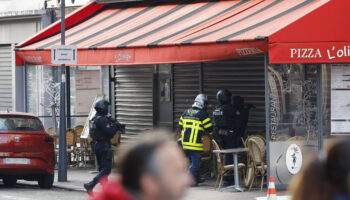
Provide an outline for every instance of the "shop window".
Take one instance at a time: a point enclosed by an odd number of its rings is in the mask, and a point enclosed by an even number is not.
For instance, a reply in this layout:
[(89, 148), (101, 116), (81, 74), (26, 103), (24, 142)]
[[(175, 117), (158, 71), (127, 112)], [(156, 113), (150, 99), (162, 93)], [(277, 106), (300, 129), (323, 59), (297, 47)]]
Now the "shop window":
[(310, 153), (318, 152), (318, 132), (317, 97), (318, 81), (319, 75), (318, 70), (321, 69), (318, 65), (292, 64), (283, 64), (281, 65), (269, 65), (268, 70), (269, 96), (269, 122), (270, 136), (269, 140), (270, 150), (270, 171), (271, 175), (276, 177), (276, 184), (288, 184), (293, 175), (298, 173), (303, 163), (303, 157)]
[[(74, 127), (78, 125), (84, 125), (91, 108), (92, 103), (96, 95), (103, 95), (107, 99), (109, 99), (109, 67), (91, 66), (78, 66), (76, 67), (70, 67), (70, 89), (71, 127)], [(53, 127), (52, 112), (51, 105), (56, 104), (57, 105), (56, 110), (56, 116), (59, 116), (60, 84), (58, 81), (59, 73), (60, 72), (59, 67), (31, 65), (27, 65), (26, 70), (27, 70), (26, 77), (26, 111), (35, 115), (39, 116), (43, 123), (45, 128)], [(59, 117), (56, 118), (57, 122), (59, 122)]]
[(317, 67), (313, 65), (295, 65), (270, 66), (269, 69), (270, 103), (270, 140), (273, 141), (285, 140), (295, 136), (298, 136), (309, 139), (313, 139), (317, 138)]
[(330, 92), (332, 105), (331, 103), (331, 135), (350, 135), (350, 102), (349, 98), (350, 94), (350, 64), (332, 64), (330, 68), (331, 70), (331, 85)]
[[(49, 116), (52, 116), (52, 105), (54, 104), (59, 105), (59, 98), (60, 90), (58, 80), (58, 76), (59, 68), (47, 66), (27, 65), (26, 68), (26, 111), (35, 115), (39, 117), (42, 121), (45, 127), (53, 127), (52, 118)], [(55, 108), (56, 114), (60, 113), (59, 112), (59, 108), (57, 107)]]

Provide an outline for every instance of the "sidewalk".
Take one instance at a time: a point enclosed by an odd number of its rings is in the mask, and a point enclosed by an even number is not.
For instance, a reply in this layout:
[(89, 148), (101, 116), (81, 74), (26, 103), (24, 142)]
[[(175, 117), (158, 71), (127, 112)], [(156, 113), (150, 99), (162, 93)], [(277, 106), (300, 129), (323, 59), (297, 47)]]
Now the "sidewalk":
[[(259, 189), (252, 189), (252, 191), (240, 192), (235, 192), (231, 189), (224, 189), (220, 191), (215, 191), (213, 187), (215, 184), (215, 180), (209, 180), (202, 184), (198, 187), (189, 188), (183, 200), (226, 200), (243, 199), (245, 200), (254, 199), (257, 197), (266, 197), (267, 192), (265, 188), (261, 193)], [(57, 182), (57, 170), (54, 185), (54, 187), (60, 188), (68, 190), (80, 191), (85, 192), (85, 190), (83, 187), (83, 183), (90, 182), (96, 174), (93, 169), (69, 169), (67, 173), (67, 182)], [(284, 195), (287, 193), (284, 191), (277, 191), (277, 195)]]

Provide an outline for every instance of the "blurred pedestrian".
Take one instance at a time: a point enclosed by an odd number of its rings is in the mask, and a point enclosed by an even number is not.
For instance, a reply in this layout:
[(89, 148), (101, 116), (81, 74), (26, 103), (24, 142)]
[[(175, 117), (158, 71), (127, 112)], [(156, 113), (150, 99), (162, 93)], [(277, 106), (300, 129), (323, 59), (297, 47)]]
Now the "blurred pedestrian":
[(318, 157), (314, 157), (309, 164), (305, 167), (301, 173), (294, 177), (290, 187), (290, 191), (293, 200), (350, 200), (350, 140), (346, 139), (335, 143), (323, 154)]
[(95, 200), (179, 200), (183, 195), (187, 187), (192, 184), (192, 179), (186, 168), (185, 156), (176, 143), (160, 139), (157, 139), (153, 141), (145, 141), (135, 146), (125, 154), (121, 162), (121, 178), (113, 181), (110, 180), (109, 183), (102, 183), (102, 188), (100, 192), (96, 193), (92, 199)]

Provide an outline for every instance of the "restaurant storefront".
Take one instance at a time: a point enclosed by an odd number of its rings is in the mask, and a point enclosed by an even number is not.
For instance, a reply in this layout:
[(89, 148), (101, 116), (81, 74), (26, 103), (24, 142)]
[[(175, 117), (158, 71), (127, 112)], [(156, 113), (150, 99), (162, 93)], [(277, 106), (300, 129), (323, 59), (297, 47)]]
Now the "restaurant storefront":
[[(117, 119), (126, 124), (131, 138), (142, 130), (157, 127), (174, 128), (181, 112), (191, 104), (196, 94), (200, 92), (208, 93), (211, 105), (215, 104), (215, 93), (222, 88), (230, 89), (233, 93), (244, 97), (247, 103), (253, 103), (257, 108), (251, 111), (251, 119), (248, 126), (252, 133), (266, 132), (268, 174), (276, 177), (277, 186), (286, 186), (294, 174), (298, 173), (305, 156), (322, 148), (323, 138), (333, 134), (346, 134), (347, 121), (331, 112), (334, 87), (340, 87), (335, 94), (342, 96), (347, 86), (339, 83), (333, 87), (333, 81), (347, 76), (349, 57), (349, 30), (344, 26), (347, 18), (343, 16), (348, 12), (350, 4), (343, 0), (254, 0), (246, 1), (233, 0), (229, 1), (195, 1), (178, 3), (178, 1), (156, 2), (137, 2), (102, 4), (92, 2), (66, 18), (67, 33), (66, 44), (78, 46), (78, 66), (111, 66), (114, 70), (114, 77), (110, 80), (115, 88), (115, 112)], [(26, 63), (52, 66), (50, 54), (51, 46), (60, 43), (59, 31), (60, 23), (57, 23), (17, 46), (16, 54)]]

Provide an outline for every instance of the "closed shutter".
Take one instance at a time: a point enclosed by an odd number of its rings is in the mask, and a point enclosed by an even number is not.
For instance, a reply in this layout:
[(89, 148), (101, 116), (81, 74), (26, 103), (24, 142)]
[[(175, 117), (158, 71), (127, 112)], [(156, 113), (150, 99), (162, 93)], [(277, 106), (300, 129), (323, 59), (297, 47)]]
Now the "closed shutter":
[(153, 66), (115, 66), (115, 76), (116, 80), (115, 89), (116, 117), (119, 122), (126, 125), (126, 135), (122, 135), (122, 141), (126, 142), (131, 139), (135, 139), (140, 132), (144, 130), (153, 128)]
[(253, 57), (249, 57), (225, 61), (219, 61), (203, 63), (203, 83), (204, 93), (208, 95), (209, 103), (208, 112), (212, 113), (217, 102), (216, 97), (218, 90), (223, 89), (228, 89), (235, 96), (239, 96), (243, 97), (246, 103), (254, 104), (257, 107), (250, 110), (249, 120), (246, 131), (249, 133), (257, 133), (265, 130), (265, 97), (264, 74), (264, 56), (255, 56)]
[(8, 110), (12, 110), (12, 74), (11, 57), (12, 53), (11, 52), (11, 45), (0, 45), (0, 110), (4, 111), (5, 110), (10, 109)]
[(180, 117), (185, 110), (191, 107), (197, 94), (200, 92), (200, 63), (194, 64), (173, 64), (173, 79), (174, 101), (174, 124), (175, 130), (178, 126), (178, 122)]

